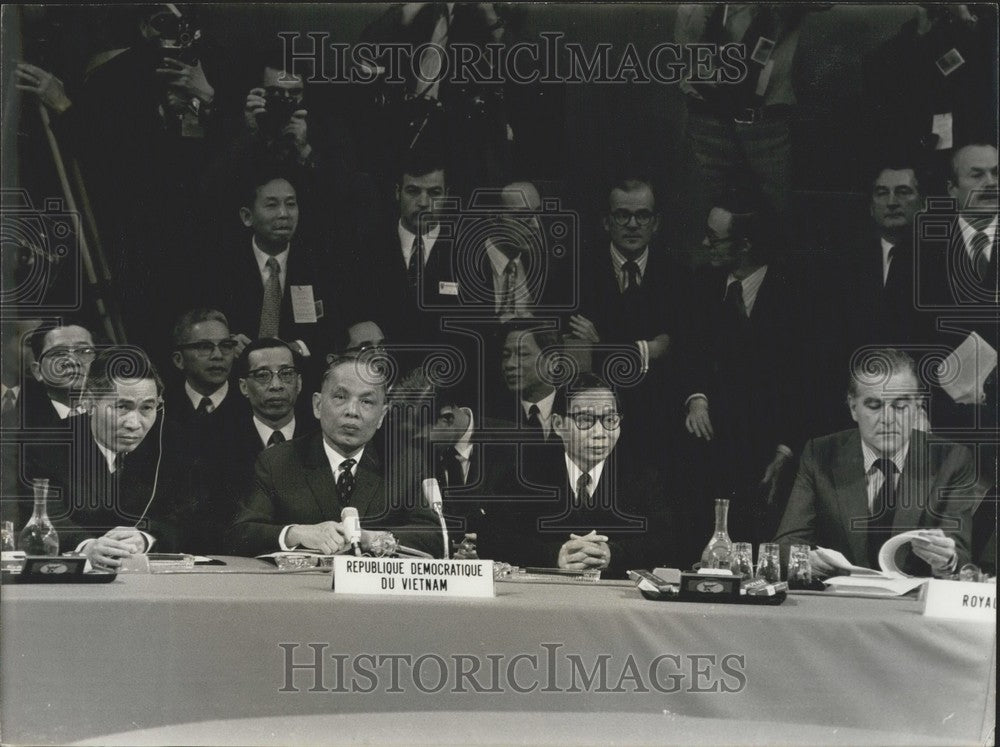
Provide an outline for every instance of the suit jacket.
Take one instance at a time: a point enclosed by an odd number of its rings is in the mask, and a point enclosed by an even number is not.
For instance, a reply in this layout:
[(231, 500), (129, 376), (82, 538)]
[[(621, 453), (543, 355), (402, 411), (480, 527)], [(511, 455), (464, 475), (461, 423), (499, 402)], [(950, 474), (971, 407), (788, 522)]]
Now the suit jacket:
[[(138, 447), (126, 455), (121, 469), (110, 472), (105, 458), (92, 435), (89, 415), (74, 417), (70, 442), (42, 450), (27, 450), (22, 472), (29, 485), (32, 478), (49, 478), (49, 516), (59, 535), (61, 551), (72, 551), (82, 540), (100, 536), (116, 526), (135, 526), (157, 538), (156, 551), (178, 550), (178, 536), (171, 515), (172, 502), (178, 489), (172, 478), (174, 471), (162, 464), (158, 465), (158, 422)], [(26, 505), (22, 511), (25, 522), (30, 515), (30, 507)]]
[(691, 339), (697, 341), (696, 372), (692, 377), (692, 391), (707, 394), (715, 436), (709, 445), (714, 451), (719, 464), (725, 464), (734, 482), (718, 490), (753, 491), (773, 457), (777, 444), (785, 444), (797, 454), (804, 440), (801, 403), (805, 400), (804, 375), (802, 371), (803, 335), (801, 328), (801, 300), (792, 279), (778, 265), (770, 264), (758, 292), (751, 315), (739, 324), (728, 317), (724, 300), (727, 272), (714, 270), (703, 272), (696, 282), (696, 333)]
[[(293, 239), (284, 275), (278, 337), (288, 342), (301, 339), (308, 347), (314, 364), (321, 365), (342, 322), (340, 302), (331, 286), (332, 273), (325, 258), (311, 247), (298, 245)], [(235, 245), (208, 259), (206, 270), (198, 286), (196, 304), (219, 309), (227, 315), (231, 332), (247, 334), (252, 340), (258, 336), (264, 289), (261, 273), (248, 236), (244, 234)], [(322, 316), (315, 322), (296, 322), (292, 309), (291, 286), (311, 286), (314, 302), (322, 302)]]
[(538, 458), (535, 468), (529, 470), (527, 480), (537, 489), (544, 489), (549, 495), (546, 499), (518, 502), (504, 518), (496, 551), (498, 559), (520, 566), (556, 567), (559, 550), (572, 533), (583, 535), (593, 530), (608, 537), (612, 561), (603, 575), (607, 578), (624, 578), (626, 569), (677, 565), (678, 534), (665, 481), (653, 468), (619, 457), (616, 449), (605, 463), (600, 481), (593, 493), (593, 506), (575, 506), (573, 490), (570, 485), (563, 451), (552, 451)]
[[(233, 554), (253, 556), (279, 550), (278, 540), (283, 527), (292, 524), (315, 524), (327, 521), (339, 521), (344, 507), (337, 495), (336, 483), (325, 452), (322, 433), (316, 433), (267, 448), (256, 459), (254, 483), (249, 494), (243, 500), (228, 534), (229, 549)], [(387, 529), (393, 532), (401, 544), (441, 556), (440, 525), (434, 514), (425, 508), (394, 505), (396, 496), (390, 495), (392, 476), (387, 479), (381, 460), (373, 445), (369, 443), (356, 470), (356, 485), (349, 504), (356, 507), (365, 529)]]
[[(797, 543), (812, 544), (841, 551), (851, 563), (867, 566), (869, 534), (865, 527), (869, 514), (860, 434), (856, 428), (811, 440), (803, 451), (800, 468), (785, 512), (775, 538), (784, 548)], [(940, 527), (955, 540), (959, 568), (969, 560), (972, 510), (976, 502), (976, 476), (971, 454), (965, 447), (947, 442), (919, 431), (913, 431), (905, 464), (896, 486), (897, 504), (893, 525), (893, 533), (920, 528)], [(930, 575), (929, 566), (907, 550), (906, 560), (899, 566), (912, 575)]]
[[(439, 235), (420, 271), (419, 300), (414, 298), (408, 284), (407, 273), (398, 235), (398, 223), (394, 223), (367, 237), (365, 249), (356, 254), (353, 270), (342, 277), (343, 281), (350, 282), (352, 286), (341, 288), (345, 296), (352, 299), (353, 319), (371, 319), (377, 321), (389, 340), (394, 343), (431, 344), (443, 338), (439, 321), (444, 312), (458, 304), (458, 296), (440, 292), (442, 282), (454, 282), (454, 272), (450, 241)], [(371, 289), (377, 283), (379, 294), (372, 293)]]

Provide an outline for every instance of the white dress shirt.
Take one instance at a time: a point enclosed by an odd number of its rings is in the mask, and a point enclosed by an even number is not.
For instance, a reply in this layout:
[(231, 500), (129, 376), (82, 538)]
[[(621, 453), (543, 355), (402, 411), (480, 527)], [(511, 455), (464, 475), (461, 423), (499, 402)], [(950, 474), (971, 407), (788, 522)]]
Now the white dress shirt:
[(977, 229), (968, 223), (963, 216), (959, 216), (959, 225), (963, 238), (965, 249), (971, 261), (974, 260), (973, 251), (973, 239), (977, 233), (984, 233), (989, 239), (989, 243), (986, 245), (984, 253), (987, 261), (991, 261), (992, 257), (993, 246), (996, 240), (996, 235), (998, 226), (998, 222), (996, 216), (987, 227), (981, 230)]
[(261, 276), (262, 284), (266, 285), (270, 275), (270, 271), (267, 265), (268, 260), (272, 258), (277, 261), (280, 269), (279, 278), (280, 286), (283, 294), (286, 286), (287, 270), (288, 259), (290, 251), (290, 243), (283, 251), (276, 255), (271, 255), (259, 250), (255, 236), (252, 240), (252, 246), (255, 257)]
[(286, 441), (292, 439), (294, 435), (295, 425), (295, 417), (293, 416), (289, 423), (278, 430), (260, 420), (255, 414), (252, 419), (254, 426), (257, 431), (263, 445), (266, 448), (271, 437), (274, 432), (280, 432), (284, 437)]
[(229, 387), (228, 381), (224, 382), (217, 390), (210, 395), (203, 395), (194, 390), (186, 380), (185, 382), (184, 389), (194, 409), (197, 411), (202, 399), (207, 396), (211, 403), (208, 407), (209, 414), (219, 407), (227, 395)]
[[(564, 451), (564, 456), (570, 488), (575, 498), (576, 497), (578, 481), (583, 471)], [(602, 460), (586, 472), (590, 475), (590, 482), (587, 487), (590, 495), (594, 495), (596, 491), (601, 478), (606, 460)]]
[[(407, 229), (400, 220), (397, 226), (398, 235), (403, 258), (404, 266), (408, 266), (410, 258), (413, 252), (416, 235)], [(435, 225), (432, 229), (422, 236), (423, 248), (422, 266), (427, 262), (434, 244), (440, 232), (440, 225)]]
[(732, 282), (740, 282), (742, 287), (743, 301), (747, 316), (750, 317), (760, 288), (765, 278), (768, 266), (764, 265), (740, 281), (732, 274), (728, 275), (726, 283), (726, 291)]
[(530, 415), (530, 410), (533, 405), (538, 407), (539, 412), (538, 415), (545, 438), (548, 438), (552, 429), (551, 421), (552, 411), (556, 394), (555, 390), (537, 402), (530, 402), (525, 400), (521, 400), (521, 404), (526, 420)]

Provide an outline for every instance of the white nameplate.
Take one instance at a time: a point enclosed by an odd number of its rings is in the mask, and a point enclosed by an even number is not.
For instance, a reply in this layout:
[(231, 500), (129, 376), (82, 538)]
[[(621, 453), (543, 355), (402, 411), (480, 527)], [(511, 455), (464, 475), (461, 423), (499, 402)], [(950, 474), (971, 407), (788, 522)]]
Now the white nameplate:
[(362, 558), (339, 555), (334, 558), (334, 591), (340, 593), (411, 596), (494, 597), (493, 560), (447, 560), (400, 558)]
[(996, 584), (932, 579), (927, 584), (925, 600), (924, 615), (930, 617), (959, 619), (995, 623), (997, 610)]

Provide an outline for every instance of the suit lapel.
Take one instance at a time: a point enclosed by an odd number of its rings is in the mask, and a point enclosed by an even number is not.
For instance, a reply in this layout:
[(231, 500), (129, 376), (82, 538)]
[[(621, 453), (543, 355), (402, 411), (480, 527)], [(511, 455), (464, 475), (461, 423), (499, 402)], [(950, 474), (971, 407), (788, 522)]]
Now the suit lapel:
[(306, 451), (304, 463), (306, 480), (324, 520), (340, 521), (341, 506), (337, 496), (336, 485), (330, 465), (323, 447), (322, 434), (318, 433), (305, 445)]
[(924, 507), (930, 505), (928, 453), (925, 434), (920, 431), (912, 431), (906, 461), (897, 486), (897, 507), (893, 520), (893, 534), (917, 528), (919, 519)]
[(383, 482), (381, 478), (380, 461), (373, 447), (370, 443), (365, 450), (360, 463), (356, 471), (356, 480), (354, 490), (349, 503), (357, 509), (360, 516), (365, 517), (371, 514), (377, 515), (380, 511), (371, 510), (377, 502), (380, 492), (383, 488)]
[(867, 557), (867, 535), (863, 528), (869, 513), (867, 499), (867, 483), (865, 477), (860, 437), (855, 428), (850, 433), (843, 447), (843, 458), (838, 460), (834, 472), (834, 477), (838, 507), (841, 514), (841, 520), (838, 525), (844, 527), (847, 534), (847, 544), (851, 549), (852, 559), (855, 563), (864, 564)]

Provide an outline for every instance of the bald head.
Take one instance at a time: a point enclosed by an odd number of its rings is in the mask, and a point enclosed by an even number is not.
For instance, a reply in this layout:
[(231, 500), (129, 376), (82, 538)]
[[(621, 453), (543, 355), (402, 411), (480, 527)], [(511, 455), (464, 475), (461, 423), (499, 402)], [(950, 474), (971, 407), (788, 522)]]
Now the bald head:
[(516, 181), (505, 186), (501, 193), (501, 205), (508, 210), (527, 210), (536, 211), (541, 209), (540, 195), (537, 189), (532, 183), (524, 181)]

